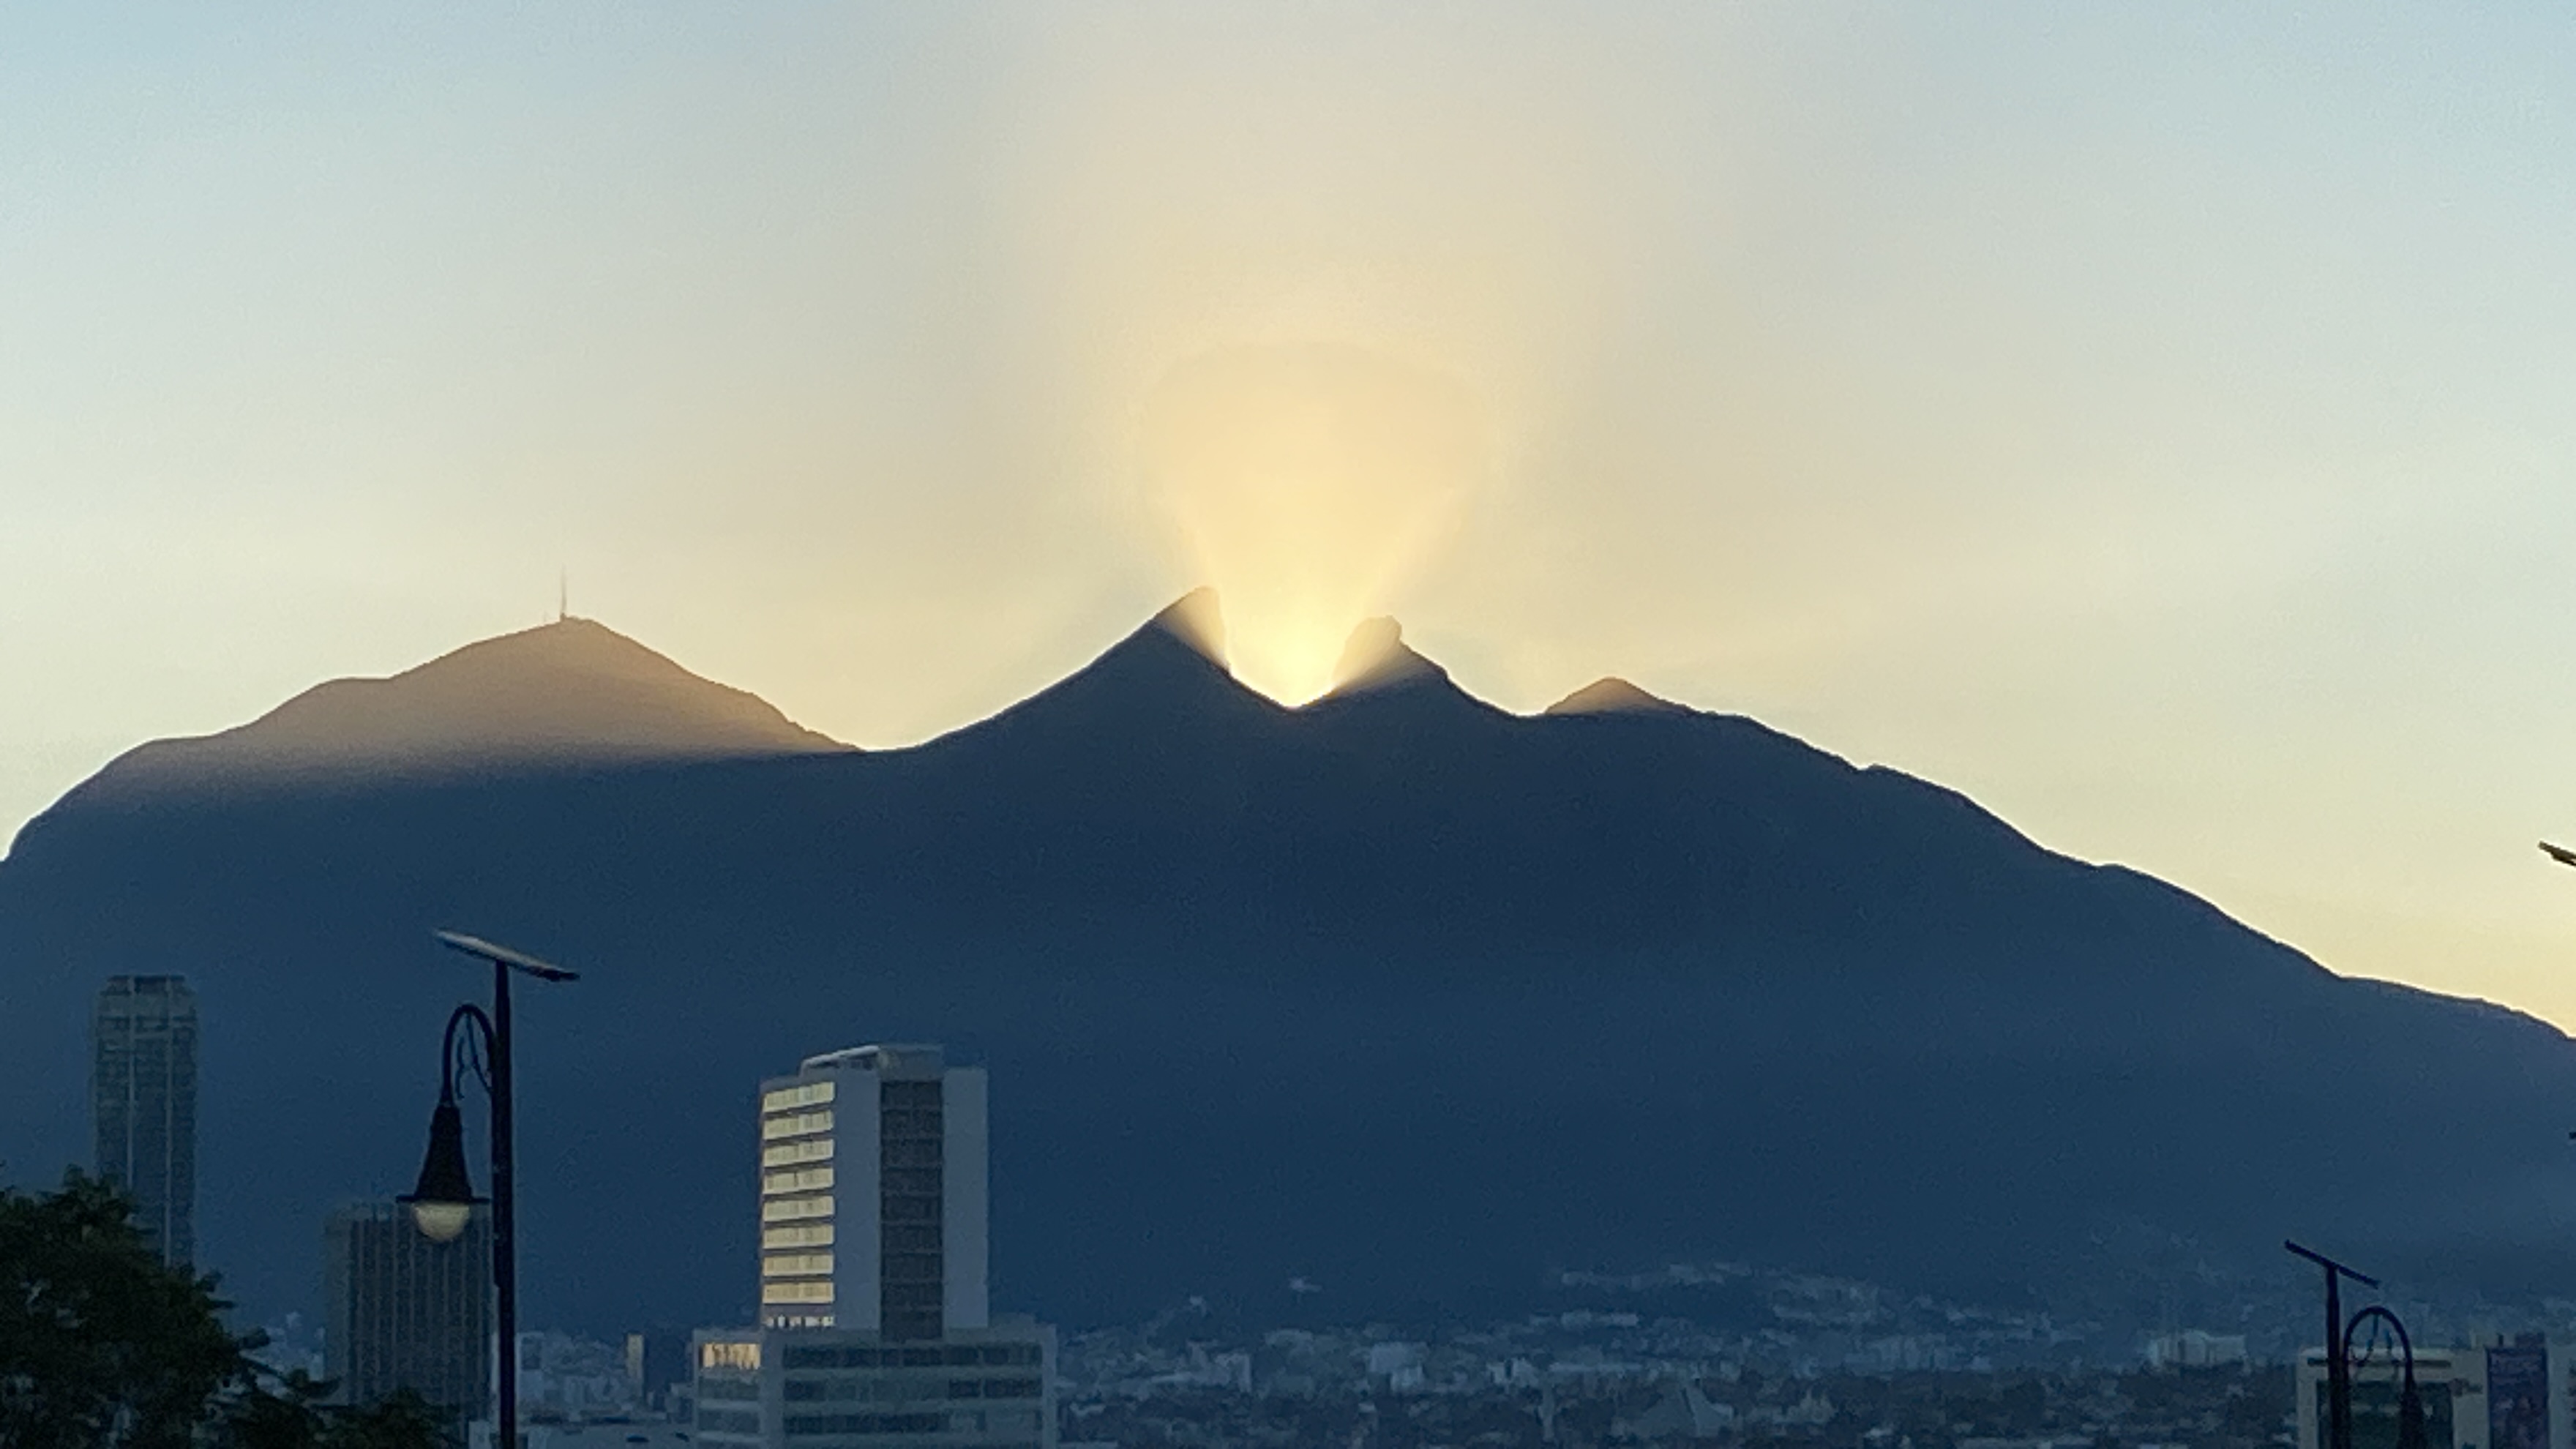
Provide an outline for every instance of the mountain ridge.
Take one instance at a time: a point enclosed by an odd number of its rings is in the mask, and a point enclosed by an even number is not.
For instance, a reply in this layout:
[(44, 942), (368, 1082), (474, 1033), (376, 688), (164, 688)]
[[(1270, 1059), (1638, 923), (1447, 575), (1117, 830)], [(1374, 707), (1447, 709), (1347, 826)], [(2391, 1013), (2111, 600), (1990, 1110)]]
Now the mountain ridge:
[(1862, 767), (1748, 718), (1685, 709), (1511, 715), (1426, 672), (1289, 710), (1230, 677), (1203, 602), (1183, 600), (1054, 684), (987, 719), (906, 750), (730, 754), (433, 774), (382, 787), (280, 775), (247, 790), (68, 795), (0, 866), (0, 1095), (30, 1109), (0, 1126), (0, 1159), (23, 1166), (76, 1155), (86, 995), (115, 971), (185, 971), (206, 1008), (202, 1242), (246, 1302), (297, 1307), (322, 1205), (408, 1183), (437, 1020), (472, 984), (426, 942), (431, 926), (463, 927), (583, 968), (578, 986), (526, 994), (522, 1108), (531, 1298), (564, 1322), (723, 1321), (750, 1310), (750, 1085), (810, 1052), (877, 1038), (942, 1040), (993, 1070), (996, 1300), (1079, 1324), (1136, 1317), (1191, 1291), (1286, 1315), (1292, 1275), (1343, 1285), (1336, 1312), (1493, 1304), (1562, 1268), (1749, 1256), (1900, 1283), (2034, 1293), (2074, 1305), (2111, 1291), (2083, 1254), (2101, 1222), (2150, 1222), (2261, 1272), (2289, 1230), (2419, 1264), (2488, 1252), (2534, 1282), (2576, 1280), (2552, 1174), (2576, 1043), (2518, 1012), (2344, 978), (2153, 876), (2053, 853), (1962, 794), (1883, 766)]
[(467, 644), (390, 676), (331, 679), (303, 691), (250, 721), (206, 735), (153, 740), (122, 753), (63, 797), (65, 802), (136, 797), (162, 791), (235, 790), (385, 777), (431, 777), (479, 771), (848, 751), (855, 748), (799, 726), (760, 697), (703, 678), (597, 621), (568, 615), (556, 622)]

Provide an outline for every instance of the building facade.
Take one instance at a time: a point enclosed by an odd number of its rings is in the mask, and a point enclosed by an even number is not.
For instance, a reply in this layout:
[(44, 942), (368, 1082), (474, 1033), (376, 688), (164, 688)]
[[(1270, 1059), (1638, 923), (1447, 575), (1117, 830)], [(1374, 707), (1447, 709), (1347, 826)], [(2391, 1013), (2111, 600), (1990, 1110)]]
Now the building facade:
[(693, 1344), (695, 1441), (713, 1449), (1055, 1449), (1055, 1339), (1051, 1329), (1021, 1315), (1001, 1315), (979, 1329), (952, 1329), (937, 1341), (891, 1340), (873, 1330), (801, 1328), (699, 1333)]
[(981, 1331), (989, 1324), (986, 1076), (981, 1069), (947, 1066), (941, 1048), (929, 1045), (870, 1045), (809, 1057), (795, 1074), (763, 1082), (759, 1115), (762, 1324), (773, 1329), (839, 1329), (876, 1333), (888, 1342), (937, 1342), (953, 1331)]
[(451, 1242), (434, 1242), (417, 1229), (408, 1210), (395, 1202), (345, 1205), (331, 1213), (325, 1231), (325, 1373), (341, 1403), (368, 1403), (404, 1386), (469, 1420), (487, 1415), (492, 1395), (494, 1318), (492, 1301), (490, 1221), (478, 1208), (464, 1233)]
[[(2571, 1379), (2576, 1379), (2576, 1358), (2565, 1343), (2550, 1343), (2536, 1334), (2460, 1348), (2417, 1347), (2414, 1356), (2415, 1380), (2426, 1426), (2425, 1449), (2571, 1449)], [(2352, 1449), (2396, 1449), (2402, 1372), (2384, 1344), (2351, 1370)], [(2299, 1449), (2324, 1449), (2328, 1360), (2322, 1348), (2308, 1348), (2296, 1360), (2296, 1430)]]
[(195, 999), (182, 976), (118, 976), (109, 978), (93, 1005), (91, 1094), (94, 1131), (93, 1170), (122, 1188), (134, 1201), (137, 1225), (167, 1263), (193, 1264), (198, 1021)]

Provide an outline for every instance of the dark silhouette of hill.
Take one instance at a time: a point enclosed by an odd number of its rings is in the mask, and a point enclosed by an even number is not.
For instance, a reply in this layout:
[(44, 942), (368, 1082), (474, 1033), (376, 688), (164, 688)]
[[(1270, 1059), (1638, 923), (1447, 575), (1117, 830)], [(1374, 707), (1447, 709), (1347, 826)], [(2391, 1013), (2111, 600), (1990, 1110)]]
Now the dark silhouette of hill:
[(1600, 679), (1568, 695), (1547, 707), (1545, 713), (1552, 715), (1572, 715), (1647, 712), (1688, 712), (1685, 706), (1657, 697), (1626, 680), (1613, 676)]
[(482, 641), (390, 678), (334, 680), (306, 691), (252, 722), (214, 735), (152, 742), (121, 755), (75, 793), (83, 805), (113, 797), (136, 800), (165, 791), (196, 793), (344, 781), (380, 783), (392, 777), (449, 776), (499, 770), (842, 751), (850, 748), (794, 724), (758, 696), (713, 683), (594, 621), (569, 616), (552, 624)]
[[(744, 1321), (752, 1311), (754, 1084), (813, 1051), (881, 1038), (946, 1040), (993, 1071), (996, 1301), (1079, 1323), (1135, 1318), (1196, 1292), (1258, 1319), (1515, 1310), (1554, 1273), (1729, 1255), (1981, 1297), (2135, 1307), (2141, 1234), (2194, 1262), (2268, 1273), (2289, 1231), (2390, 1271), (2532, 1287), (2571, 1282), (2562, 1114), (2576, 1097), (2576, 1052), (2558, 1031), (2499, 1008), (2339, 977), (2162, 882), (2048, 853), (1960, 795), (1882, 767), (1860, 768), (1746, 719), (1630, 699), (1524, 718), (1489, 707), (1374, 625), (1340, 689), (1289, 711), (1233, 682), (1200, 599), (1186, 600), (1067, 679), (986, 721), (910, 750), (805, 750), (766, 707), (734, 711), (745, 749), (638, 752), (557, 727), (554, 748), (430, 773), (206, 771), (207, 789), (168, 751), (153, 790), (121, 787), (136, 752), (26, 827), (0, 875), (0, 1159), (30, 1177), (84, 1151), (86, 1003), (110, 972), (185, 971), (204, 1013), (200, 1242), (254, 1308), (306, 1301), (330, 1200), (402, 1189), (417, 1169), (445, 1008), (485, 983), (426, 934), (456, 925), (581, 967), (584, 980), (519, 998), (528, 1320), (605, 1329), (653, 1320)], [(495, 709), (450, 668), (495, 640), (389, 682), (418, 691), (385, 716), (350, 709), (310, 735), (331, 758), (366, 756), (374, 737)], [(638, 706), (614, 679), (534, 668), (545, 708), (626, 741)], [(706, 699), (717, 686), (660, 677), (648, 700)]]

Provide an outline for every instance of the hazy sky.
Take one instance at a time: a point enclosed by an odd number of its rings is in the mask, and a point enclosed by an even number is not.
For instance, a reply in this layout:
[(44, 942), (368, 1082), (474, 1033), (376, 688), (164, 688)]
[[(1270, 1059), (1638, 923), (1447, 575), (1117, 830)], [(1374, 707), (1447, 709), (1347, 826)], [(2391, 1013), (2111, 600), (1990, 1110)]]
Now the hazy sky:
[(0, 9), (0, 819), (8, 829), (125, 746), (239, 722), (323, 677), (389, 671), (550, 614), (565, 569), (574, 607), (845, 740), (903, 743), (970, 721), (1066, 672), (1195, 582), (1224, 589), (1241, 671), (1277, 694), (1311, 693), (1357, 618), (1389, 610), (1472, 691), (1531, 709), (1606, 672), (1962, 788), (2050, 846), (2159, 873), (2344, 970), (2497, 998), (2576, 1025), (2576, 881), (2529, 845), (2576, 829), (2576, 31), (2562, 7), (1946, 6), (1038, 5), (540, 6)]

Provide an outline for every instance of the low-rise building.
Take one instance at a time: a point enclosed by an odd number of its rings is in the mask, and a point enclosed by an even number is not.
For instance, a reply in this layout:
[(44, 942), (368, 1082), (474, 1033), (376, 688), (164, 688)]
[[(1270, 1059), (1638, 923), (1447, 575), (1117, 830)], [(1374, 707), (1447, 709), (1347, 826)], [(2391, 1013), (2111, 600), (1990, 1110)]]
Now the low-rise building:
[(2222, 1335), (2194, 1329), (2156, 1335), (2146, 1345), (2144, 1358), (2148, 1368), (2162, 1370), (2216, 1367), (2242, 1367), (2249, 1361), (2248, 1338), (2242, 1334)]
[(699, 1442), (717, 1449), (1056, 1449), (1055, 1341), (1052, 1329), (1024, 1316), (996, 1315), (984, 1329), (951, 1329), (941, 1340), (887, 1339), (875, 1330), (813, 1328), (702, 1332), (695, 1337), (695, 1429)]
[[(2426, 1426), (2425, 1449), (2571, 1449), (2570, 1369), (2576, 1367), (2565, 1345), (2548, 1343), (2535, 1334), (2468, 1348), (2416, 1348), (2413, 1359), (2414, 1376)], [(2353, 1449), (2394, 1449), (2404, 1370), (2394, 1355), (2375, 1353), (2351, 1370)], [(2296, 1379), (2297, 1432), (2300, 1449), (2322, 1449), (2325, 1437), (2328, 1356), (2321, 1348), (2310, 1348), (2298, 1355)]]

